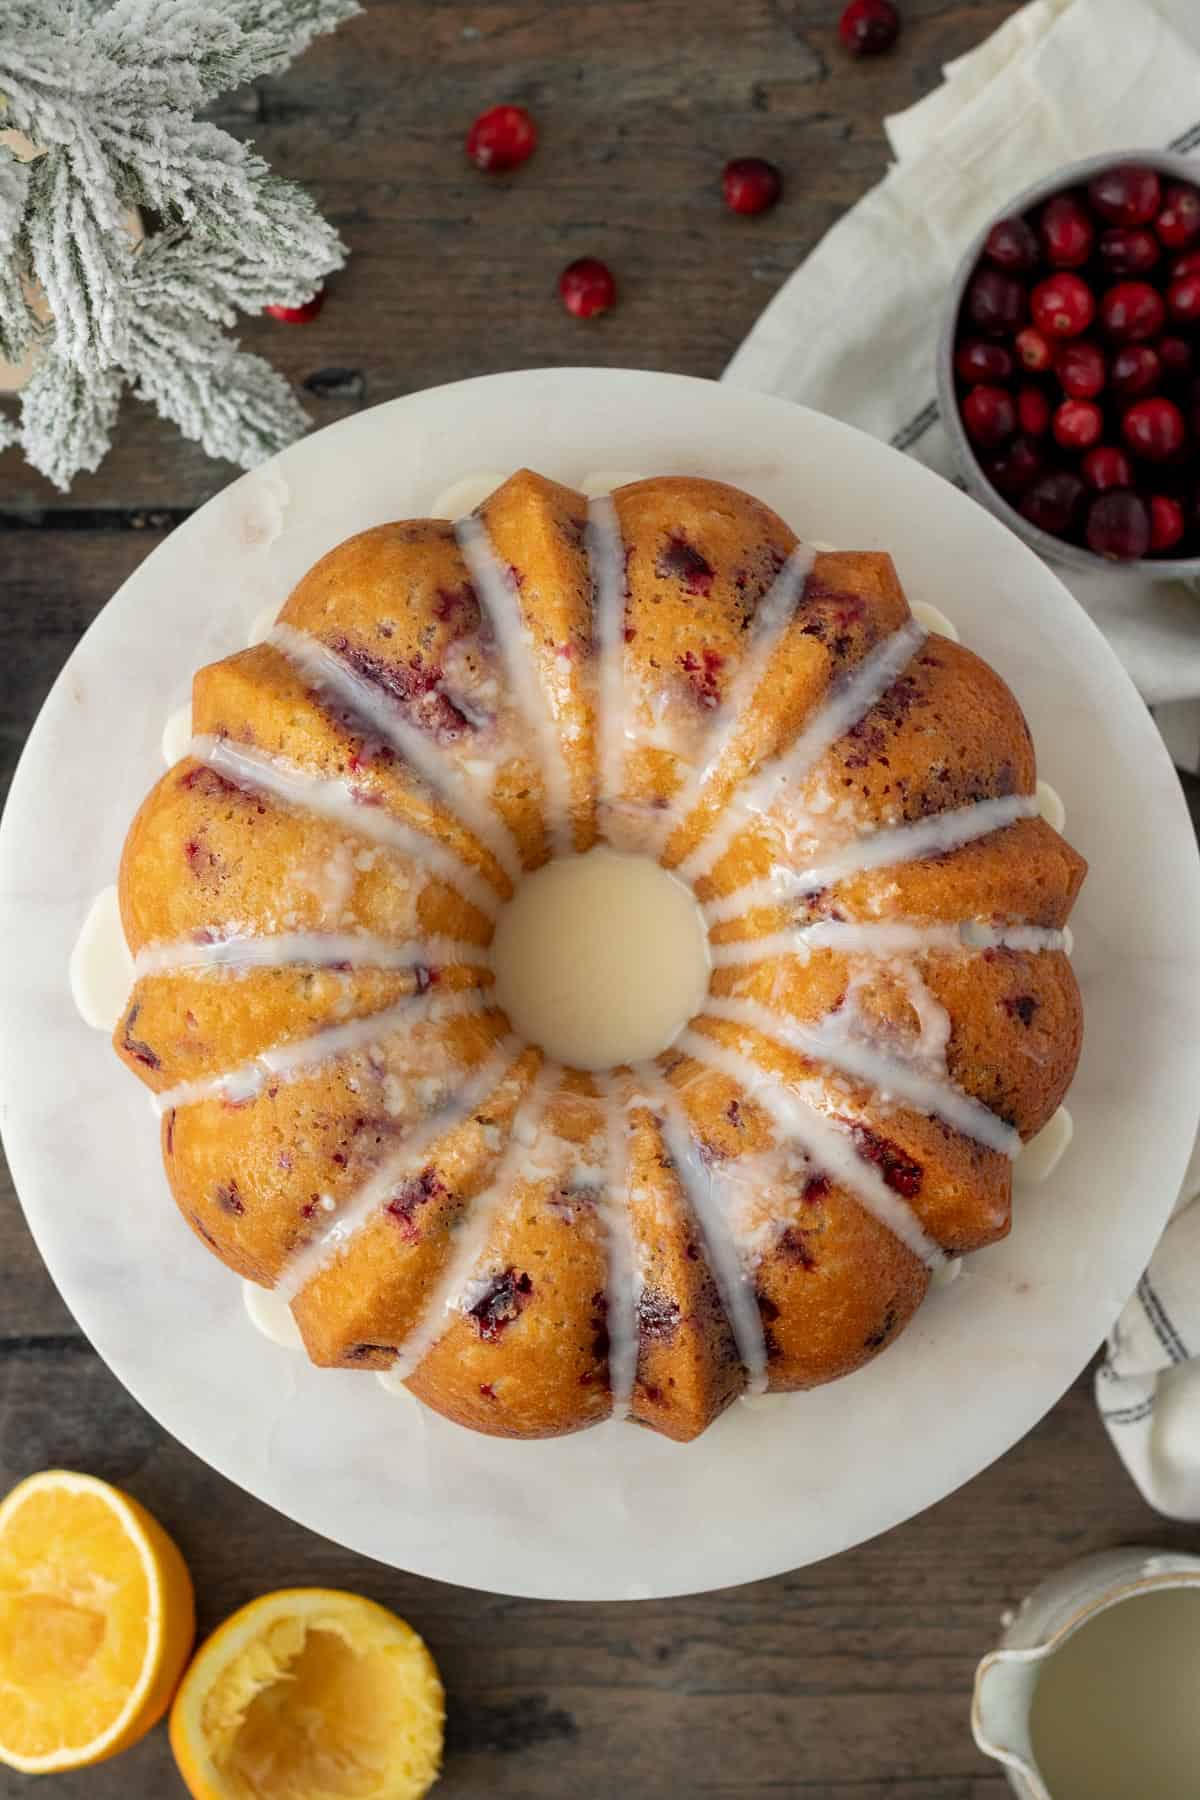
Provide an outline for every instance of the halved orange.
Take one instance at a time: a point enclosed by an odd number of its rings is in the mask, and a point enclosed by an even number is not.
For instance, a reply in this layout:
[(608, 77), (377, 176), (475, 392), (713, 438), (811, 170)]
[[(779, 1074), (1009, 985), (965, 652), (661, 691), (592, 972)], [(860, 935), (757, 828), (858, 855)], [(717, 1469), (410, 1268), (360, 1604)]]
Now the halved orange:
[(51, 1469), (34, 1475), (14, 1488), (0, 1505), (0, 1761), (30, 1773), (78, 1768), (104, 1760), (137, 1742), (165, 1712), (195, 1636), (192, 1584), (181, 1554), (161, 1526), (131, 1497), (92, 1476)]
[(179, 1770), (194, 1800), (410, 1800), (420, 1800), (438, 1777), (443, 1739), (444, 1695), (437, 1669), (423, 1641), (407, 1623), (383, 1607), (358, 1595), (327, 1589), (289, 1589), (265, 1595), (233, 1614), (204, 1644), (189, 1667), (171, 1710), (170, 1740)]

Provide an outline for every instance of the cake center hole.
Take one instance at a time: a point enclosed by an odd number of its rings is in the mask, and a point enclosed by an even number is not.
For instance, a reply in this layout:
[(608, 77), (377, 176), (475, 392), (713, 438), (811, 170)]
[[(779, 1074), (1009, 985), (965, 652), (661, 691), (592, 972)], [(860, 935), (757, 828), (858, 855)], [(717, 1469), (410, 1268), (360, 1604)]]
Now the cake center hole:
[(498, 920), (493, 947), (496, 993), (516, 1032), (558, 1061), (580, 1069), (599, 1069), (652, 1057), (667, 1048), (700, 1007), (707, 989), (710, 969), (706, 929), (692, 891), (653, 860), (598, 847), (583, 855), (558, 859), (525, 878)]

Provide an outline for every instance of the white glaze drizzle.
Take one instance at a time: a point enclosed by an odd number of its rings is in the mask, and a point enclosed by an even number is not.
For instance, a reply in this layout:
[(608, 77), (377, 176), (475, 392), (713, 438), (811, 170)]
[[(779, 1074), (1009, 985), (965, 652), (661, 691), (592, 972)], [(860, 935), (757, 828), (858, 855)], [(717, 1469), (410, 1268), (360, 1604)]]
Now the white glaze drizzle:
[(860, 1203), (930, 1268), (941, 1266), (945, 1255), (923, 1230), (912, 1206), (888, 1187), (872, 1165), (859, 1155), (851, 1138), (793, 1086), (786, 1086), (758, 1066), (751, 1058), (691, 1028), (676, 1041), (675, 1049), (729, 1077), (766, 1111), (785, 1138), (796, 1141), (817, 1167), (849, 1190)]
[(122, 926), (117, 887), (111, 884), (97, 894), (86, 914), (71, 953), (68, 972), (72, 998), (81, 1017), (92, 1028), (112, 1033), (123, 1014), (133, 982), (133, 965)]
[(435, 990), (407, 997), (389, 1008), (271, 1047), (236, 1069), (178, 1084), (153, 1096), (154, 1108), (159, 1114), (212, 1099), (243, 1101), (255, 1098), (272, 1079), (284, 1079), (339, 1057), (386, 1040), (391, 1034), (408, 1030), (416, 1020), (431, 1017), (441, 1020), (481, 1010), (484, 998), (477, 988), (442, 996)]
[(513, 1181), (519, 1178), (538, 1129), (543, 1122), (553, 1082), (562, 1073), (553, 1065), (543, 1065), (514, 1118), (510, 1139), (488, 1186), (475, 1197), (455, 1231), (454, 1244), (444, 1271), (426, 1301), (422, 1316), (399, 1347), (390, 1371), (400, 1381), (412, 1374), (448, 1329), (486, 1249), (495, 1223), (511, 1198)]
[(464, 898), (490, 918), (497, 911), (500, 897), (482, 875), (444, 845), (396, 819), (379, 807), (358, 802), (348, 781), (311, 776), (296, 766), (243, 746), (233, 746), (228, 740), (201, 736), (192, 740), (191, 755), (243, 789), (259, 789), (289, 806), (337, 824), (354, 836), (363, 837), (412, 858), (419, 866), (450, 884)]
[(397, 943), (367, 934), (312, 931), (240, 936), (236, 932), (203, 941), (188, 939), (144, 946), (133, 960), (135, 978), (182, 970), (243, 969), (288, 966), (324, 967), (349, 963), (355, 968), (405, 969), (490, 966), (486, 949), (437, 935), (415, 943)]
[(937, 1079), (904, 1060), (829, 1028), (802, 1026), (748, 998), (709, 996), (703, 1013), (754, 1031), (813, 1060), (821, 1062), (874, 1088), (883, 1100), (898, 1098), (924, 1113), (934, 1115), (970, 1139), (1013, 1158), (1022, 1148), (1019, 1133), (984, 1105), (948, 1080)]
[(520, 877), (520, 856), (510, 832), (466, 770), (474, 758), (457, 759), (446, 754), (428, 735), (405, 719), (398, 706), (359, 675), (339, 655), (311, 635), (285, 623), (273, 628), (267, 641), (291, 663), (317, 693), (328, 692), (382, 737), (493, 855), (514, 884)]
[(1022, 819), (1036, 816), (1038, 810), (1035, 796), (1015, 795), (983, 800), (901, 826), (864, 833), (822, 864), (795, 871), (779, 870), (776, 875), (744, 884), (729, 894), (703, 904), (710, 925), (725, 922), (759, 906), (773, 906), (832, 885), (863, 871), (911, 862), (927, 856), (945, 854)]
[(536, 648), (516, 592), (510, 582), (482, 522), (471, 514), (455, 522), (455, 534), (479, 599), (488, 616), (517, 704), (537, 740), (546, 810), (547, 835), (554, 854), (568, 854), (572, 847), (570, 812), (570, 779), (562, 742), (538, 670)]
[(977, 952), (992, 948), (1037, 953), (1058, 951), (1069, 954), (1070, 934), (1065, 930), (1025, 926), (991, 927), (972, 920), (956, 924), (924, 924), (916, 921), (862, 922), (820, 920), (756, 938), (710, 945), (712, 967), (751, 965), (773, 956), (792, 955), (806, 962), (815, 950), (826, 949), (844, 954), (863, 954), (884, 958), (900, 955)]
[(617, 1100), (611, 1076), (593, 1077), (599, 1095), (605, 1123), (606, 1143), (606, 1171), (596, 1208), (607, 1240), (606, 1324), (609, 1340), (609, 1377), (614, 1417), (625, 1417), (633, 1394), (639, 1353), (638, 1310), (643, 1283), (638, 1270), (628, 1202), (630, 1116), (627, 1108)]
[(684, 823), (737, 732), (782, 639), (793, 620), (818, 554), (810, 544), (796, 545), (756, 609), (750, 627), (750, 643), (725, 700), (713, 718), (702, 759), (693, 768), (667, 814), (662, 833), (663, 844), (678, 823)]
[(593, 596), (594, 635), (597, 667), (598, 783), (597, 809), (611, 808), (620, 802), (623, 790), (624, 639), (627, 595), (625, 554), (615, 507), (607, 494), (591, 499), (585, 537)]
[(344, 1247), (366, 1225), (406, 1176), (417, 1172), (427, 1158), (431, 1147), (462, 1124), (501, 1084), (521, 1048), (513, 1038), (505, 1038), (448, 1105), (417, 1124), (397, 1150), (341, 1207), (336, 1218), (316, 1239), (295, 1253), (280, 1275), (274, 1291), (290, 1302), (322, 1269), (330, 1258)]
[(919, 650), (927, 634), (912, 618), (875, 646), (847, 678), (836, 684), (790, 748), (750, 779), (740, 799), (731, 802), (716, 827), (680, 866), (680, 876), (693, 881), (713, 868), (754, 815), (765, 812), (784, 788), (803, 779), (824, 753), (871, 710)]
[(704, 1241), (707, 1259), (747, 1377), (747, 1392), (764, 1393), (767, 1385), (767, 1354), (763, 1325), (754, 1288), (743, 1255), (736, 1241), (726, 1206), (722, 1203), (714, 1170), (703, 1161), (683, 1105), (667, 1082), (649, 1065), (639, 1064), (634, 1075), (654, 1111), (659, 1115), (665, 1144)]

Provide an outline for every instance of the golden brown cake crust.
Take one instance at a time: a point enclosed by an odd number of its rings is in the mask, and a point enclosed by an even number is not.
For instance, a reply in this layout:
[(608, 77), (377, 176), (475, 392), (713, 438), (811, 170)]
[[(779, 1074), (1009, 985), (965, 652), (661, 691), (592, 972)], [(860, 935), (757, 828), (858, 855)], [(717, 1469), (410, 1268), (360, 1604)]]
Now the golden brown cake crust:
[[(157, 782), (129, 828), (119, 898), (137, 977), (113, 1043), (157, 1099), (168, 1180), (185, 1222), (232, 1270), (286, 1294), (314, 1363), (390, 1372), (447, 1419), (496, 1436), (539, 1437), (579, 1430), (617, 1411), (682, 1443), (697, 1437), (745, 1391), (803, 1389), (851, 1372), (894, 1340), (919, 1306), (937, 1262), (996, 1242), (1012, 1225), (1012, 1156), (1062, 1104), (1080, 1053), (1083, 1011), (1064, 932), (1087, 866), (1035, 810), (1035, 751), (1018, 703), (998, 675), (967, 648), (916, 628), (891, 558), (879, 552), (808, 553), (782, 518), (720, 482), (677, 476), (635, 482), (593, 507), (574, 490), (521, 470), (489, 497), (466, 528), (431, 519), (379, 525), (331, 549), (286, 599), (272, 638), (196, 674), (193, 751)], [(563, 1071), (514, 1038), (492, 999), (488, 952), (496, 916), (526, 869), (600, 841), (655, 857), (691, 884), (708, 917), (713, 970), (705, 1008), (656, 1064), (594, 1077)]]

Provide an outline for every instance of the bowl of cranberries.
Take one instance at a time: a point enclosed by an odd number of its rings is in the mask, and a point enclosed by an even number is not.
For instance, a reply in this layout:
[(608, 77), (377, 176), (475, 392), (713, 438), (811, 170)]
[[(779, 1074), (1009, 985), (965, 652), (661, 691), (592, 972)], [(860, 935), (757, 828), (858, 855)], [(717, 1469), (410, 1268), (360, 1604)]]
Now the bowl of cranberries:
[(956, 276), (940, 350), (938, 374), (941, 411), (972, 494), (1045, 556), (1080, 568), (1145, 563), (1163, 575), (1200, 577), (1200, 165), (1180, 155), (1132, 151), (1082, 161), (1020, 195), (974, 242)]

